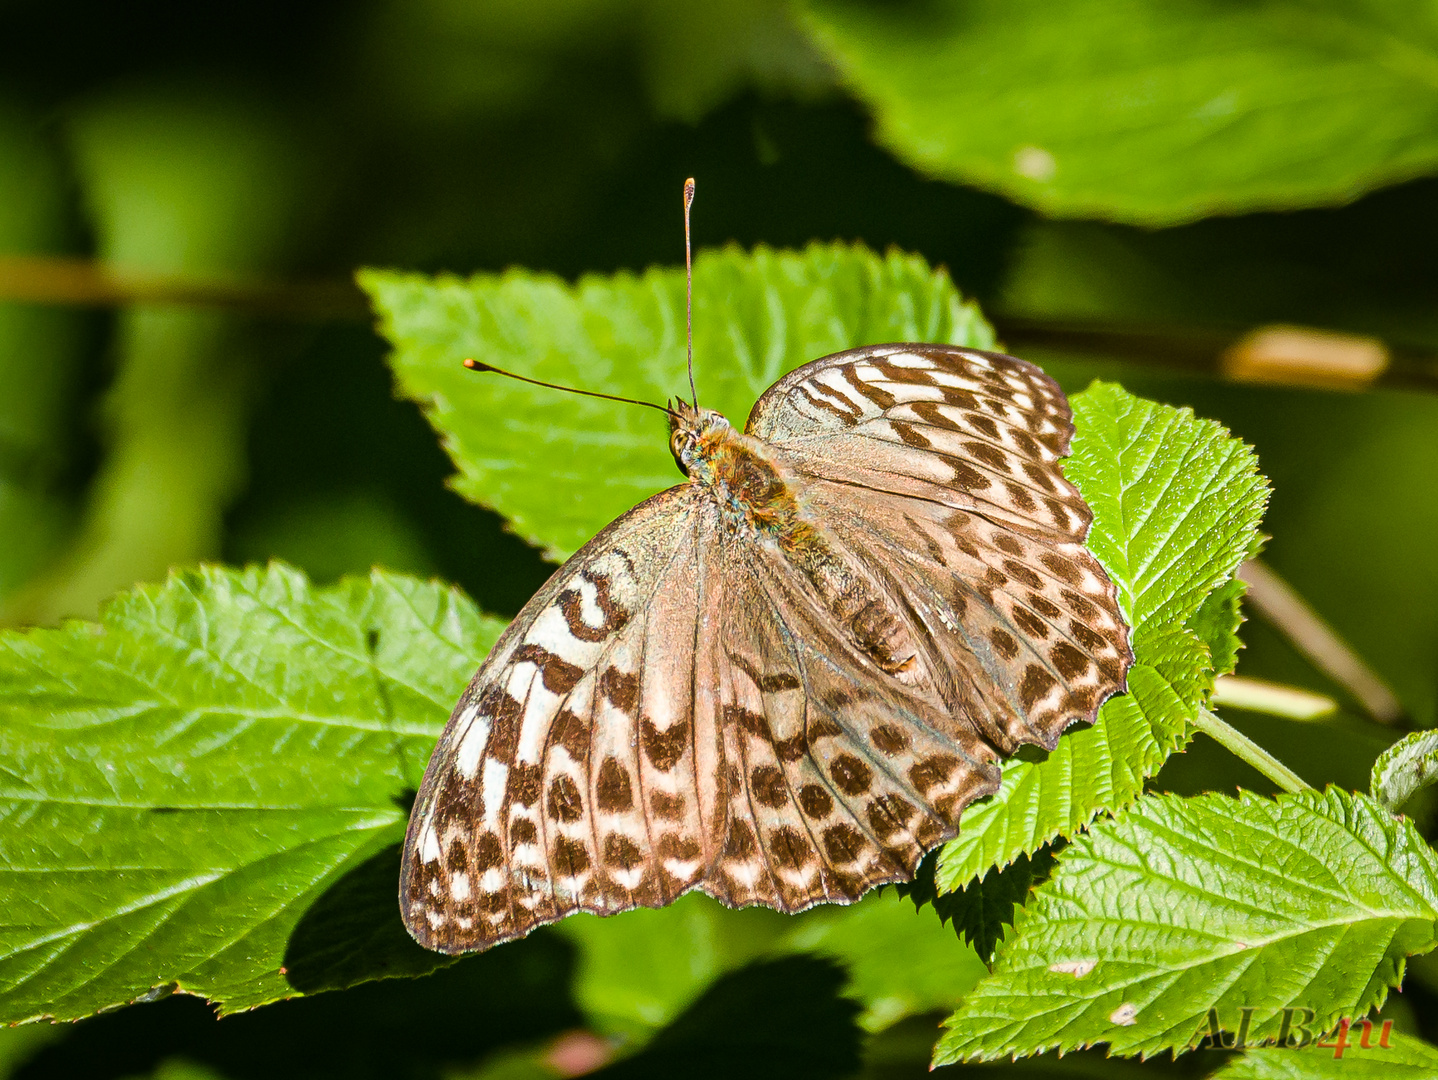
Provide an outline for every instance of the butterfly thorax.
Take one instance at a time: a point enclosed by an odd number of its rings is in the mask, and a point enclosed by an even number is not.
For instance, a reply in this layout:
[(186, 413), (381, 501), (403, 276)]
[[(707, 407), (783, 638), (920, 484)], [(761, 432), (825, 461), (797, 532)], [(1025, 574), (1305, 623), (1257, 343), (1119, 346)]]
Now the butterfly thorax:
[(794, 482), (775, 460), (766, 442), (734, 430), (726, 418), (714, 410), (695, 409), (680, 401), (671, 421), (671, 450), (692, 483), (709, 492), (729, 532), (771, 541), (813, 584), (851, 640), (882, 669), (908, 683), (919, 677), (919, 663), (906, 626), (882, 591), (842, 558), (817, 525), (806, 516)]

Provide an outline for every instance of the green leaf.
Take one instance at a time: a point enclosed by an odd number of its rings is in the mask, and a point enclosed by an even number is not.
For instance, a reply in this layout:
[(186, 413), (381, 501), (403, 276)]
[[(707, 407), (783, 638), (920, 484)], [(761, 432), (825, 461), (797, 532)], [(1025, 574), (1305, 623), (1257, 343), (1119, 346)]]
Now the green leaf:
[(1385, 807), (1395, 812), (1418, 791), (1438, 781), (1438, 731), (1430, 729), (1409, 734), (1382, 753), (1374, 763), (1371, 774), (1370, 793)]
[(1207, 1011), (1214, 1008), (1225, 1029), (1237, 1031), (1240, 1008), (1253, 1007), (1248, 1042), (1278, 1037), (1284, 1007), (1313, 1009), (1313, 1031), (1332, 1029), (1341, 1017), (1362, 1016), (1401, 981), (1406, 957), (1438, 945), (1438, 859), (1413, 828), (1365, 797), (1330, 788), (1269, 799), (1256, 796), (1147, 797), (1118, 818), (1101, 822), (1070, 844), (1001, 949), (995, 971), (963, 1001), (935, 1052), (935, 1065), (1107, 1043), (1112, 1054), (1127, 1055), (1191, 1048), (1208, 1032)]
[(1301, 1049), (1260, 1048), (1251, 1050), (1231, 1060), (1213, 1074), (1211, 1080), (1429, 1080), (1438, 1074), (1438, 1049), (1416, 1037), (1390, 1033), (1387, 1048), (1379, 1045), (1380, 1034), (1375, 1025), (1366, 1050), (1361, 1045), (1360, 1027), (1355, 1026), (1349, 1034), (1350, 1043), (1339, 1053), (1336, 1048), (1316, 1045)]
[(1268, 502), (1268, 483), (1259, 475), (1253, 450), (1214, 421), (1195, 418), (1193, 411), (1139, 399), (1116, 385), (1098, 382), (1074, 400), (1075, 418), (1082, 436), (1076, 439), (1064, 474), (1077, 485), (1096, 515), (1087, 545), (1102, 560), (1119, 586), (1120, 602), (1135, 629), (1187, 621), (1215, 588), (1227, 581), (1258, 545), (1257, 525)]
[(1213, 674), (1219, 676), (1231, 674), (1236, 670), (1239, 650), (1244, 647), (1236, 632), (1245, 620), (1240, 606), (1247, 589), (1246, 583), (1240, 579), (1234, 578), (1210, 593), (1189, 620), (1187, 626), (1208, 648)]
[[(240, 571), (210, 568), (173, 574), (167, 583), (122, 594), (104, 609), (100, 622), (0, 635), (0, 905), (0, 1021), (74, 1017), (172, 990), (202, 995), (229, 1011), (366, 978), (431, 970), (441, 962), (404, 936), (394, 899), (407, 796), (457, 696), (501, 628), (453, 589), (380, 572), (317, 590), (293, 569), (277, 565)], [(341, 941), (345, 928), (304, 919), (333, 890), (353, 901), (366, 881), (380, 890), (389, 929), (377, 938)]]
[(1180, 223), (1211, 214), (1346, 203), (1364, 191), (1434, 171), (1438, 159), (1433, 117), (1438, 108), (1438, 14), (1418, 2), (1213, 4), (1196, 0), (938, 0), (923, 4), (865, 5), (849, 0), (807, 0), (808, 24), (850, 88), (875, 112), (879, 140), (904, 161), (934, 176), (992, 189), (1053, 216), (1092, 216), (1149, 225)]
[[(421, 402), (460, 471), (454, 485), (464, 496), (503, 513), (517, 533), (555, 559), (566, 557), (622, 512), (679, 480), (668, 446), (666, 422), (649, 410), (541, 389), (492, 375), (478, 376), (460, 366), (466, 356), (545, 381), (658, 403), (688, 390), (685, 374), (685, 281), (682, 269), (654, 268), (641, 275), (588, 276), (572, 286), (553, 276), (517, 270), (462, 279), (367, 271), (358, 278), (380, 314), (382, 331), (395, 348), (392, 360), (402, 393)], [(814, 358), (864, 344), (910, 340), (992, 347), (993, 334), (972, 305), (964, 303), (944, 270), (933, 271), (920, 257), (893, 252), (881, 257), (860, 246), (815, 244), (801, 252), (729, 249), (700, 251), (694, 269), (695, 376), (701, 403), (720, 410), (741, 427), (755, 399), (784, 373)]]
[(1059, 836), (1071, 836), (1100, 813), (1118, 810), (1140, 797), (1144, 782), (1188, 738), (1188, 724), (1211, 690), (1215, 664), (1204, 641), (1184, 625), (1190, 621), (1231, 652), (1231, 642), (1197, 614), (1208, 596), (1236, 595), (1230, 580), (1239, 563), (1255, 549), (1268, 490), (1251, 449), (1214, 422), (1195, 418), (1191, 411), (1144, 401), (1111, 384), (1097, 383), (1073, 399), (1076, 433), (1065, 469), (1096, 515), (1087, 543), (1109, 571), (1134, 631), (1135, 665), (1128, 677), (1129, 692), (1105, 703), (1094, 726), (1066, 733), (1054, 751), (1040, 760), (1022, 758), (1006, 762), (999, 792), (965, 810), (959, 836), (942, 849), (936, 880), (941, 893), (961, 888), (994, 865), (1003, 866)]

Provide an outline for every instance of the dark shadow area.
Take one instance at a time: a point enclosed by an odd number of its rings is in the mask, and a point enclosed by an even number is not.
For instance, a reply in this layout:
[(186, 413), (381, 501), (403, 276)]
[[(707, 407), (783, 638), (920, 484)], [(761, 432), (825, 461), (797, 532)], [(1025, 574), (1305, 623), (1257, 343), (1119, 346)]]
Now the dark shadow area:
[(283, 964), (289, 985), (306, 994), (346, 988), (375, 979), (424, 975), (456, 963), (456, 958), (421, 948), (405, 930), (398, 907), (396, 884), (400, 877), (401, 845), (388, 847), (342, 876), (311, 905), (296, 925), (287, 944)]
[(831, 960), (799, 956), (754, 963), (722, 977), (636, 1055), (590, 1075), (605, 1080), (656, 1080), (681, 1077), (696, 1079), (743, 1077), (747, 1080), (821, 1080), (851, 1076), (859, 1069), (862, 1034), (856, 1023), (859, 1005), (841, 995), (847, 976), (842, 967)]
[(368, 983), (341, 993), (298, 999), (217, 1020), (211, 1007), (199, 999), (181, 995), (81, 1021), (63, 1041), (43, 1049), (14, 1075), (17, 1080), (100, 1080), (150, 1072), (159, 1061), (178, 1056), (210, 1066), (231, 1080), (387, 1080), (436, 1078), (446, 1068), (471, 1063), (509, 1043), (540, 1039), (578, 1025), (582, 1020), (568, 993), (573, 961), (572, 949), (558, 936), (542, 934), (458, 962), (428, 978)]
[[(306, 565), (305, 552), (335, 541), (335, 530), (321, 518), (307, 518), (293, 528), (276, 529), (273, 522), (332, 493), (356, 493), (388, 507), (416, 534), (429, 566), (388, 566), (392, 569), (434, 573), (459, 584), (488, 612), (513, 615), (554, 569), (536, 551), (504, 529), (499, 516), (467, 502), (445, 485), (454, 468), (415, 404), (394, 399), (384, 343), (365, 326), (336, 324), (317, 329), (308, 345), (272, 372), (249, 433), (250, 491), (229, 515), (230, 561), (259, 560), (273, 555), (293, 561), (323, 579), (327, 569), (361, 574), (369, 569), (358, 547), (353, 565)], [(261, 551), (261, 544), (280, 534), (297, 548)], [(306, 529), (316, 534), (313, 546), (306, 543)], [(346, 521), (342, 506), (334, 522)]]

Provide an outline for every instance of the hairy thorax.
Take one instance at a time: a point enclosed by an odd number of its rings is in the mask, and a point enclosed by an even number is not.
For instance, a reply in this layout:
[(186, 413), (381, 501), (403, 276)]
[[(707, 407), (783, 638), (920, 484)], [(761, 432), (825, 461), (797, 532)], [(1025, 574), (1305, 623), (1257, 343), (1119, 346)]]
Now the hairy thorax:
[(711, 410), (695, 410), (680, 402), (672, 425), (671, 450), (691, 482), (711, 494), (728, 529), (771, 541), (790, 564), (806, 576), (853, 643), (885, 671), (908, 684), (919, 678), (919, 661), (907, 629), (883, 592), (856, 568), (847, 563), (805, 513), (791, 477), (786, 477), (761, 441), (734, 430), (722, 415)]

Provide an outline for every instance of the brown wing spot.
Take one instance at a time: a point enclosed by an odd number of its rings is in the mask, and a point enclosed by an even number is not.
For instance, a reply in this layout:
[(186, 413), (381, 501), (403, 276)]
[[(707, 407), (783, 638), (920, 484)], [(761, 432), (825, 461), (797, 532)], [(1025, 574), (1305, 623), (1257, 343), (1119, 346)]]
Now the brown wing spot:
[(511, 900), (508, 888), (504, 888), (497, 892), (481, 895), (478, 902), (478, 906), (481, 911), (492, 913), (506, 911), (511, 905)]
[(1049, 625), (1043, 620), (1023, 606), (1015, 604), (1013, 610), (1013, 621), (1025, 634), (1031, 638), (1042, 641), (1048, 637)]
[(534, 824), (527, 819), (519, 818), (514, 821), (510, 830), (510, 840), (512, 845), (531, 844), (537, 841), (537, 831)]
[[(944, 387), (943, 392), (945, 404), (952, 405), (977, 414), (981, 412), (982, 407), (978, 398), (972, 391), (955, 387)], [(943, 419), (943, 426), (952, 428), (953, 424)]]
[(853, 826), (846, 824), (837, 824), (824, 829), (822, 836), (825, 850), (831, 860), (837, 863), (851, 863), (857, 861), (865, 847), (863, 837)]
[(1019, 652), (1018, 642), (1007, 632), (1000, 628), (995, 628), (989, 633), (990, 640), (996, 649), (1006, 660), (1013, 660)]
[(555, 841), (553, 850), (552, 861), (556, 872), (559, 876), (574, 877), (584, 872), (590, 865), (589, 854), (582, 842), (561, 835)]
[(489, 757), (505, 764), (511, 764), (514, 758), (519, 727), (523, 711), (521, 704), (503, 689), (495, 688), (482, 702), (480, 712), (491, 718), (491, 729), (486, 751)]
[(552, 693), (562, 695), (571, 691), (583, 676), (583, 669), (566, 661), (535, 643), (525, 643), (516, 650), (511, 663), (531, 662), (539, 668), (544, 687)]
[(877, 798), (868, 804), (867, 816), (874, 833), (882, 840), (887, 840), (895, 833), (903, 829), (917, 812), (914, 806), (900, 796), (891, 794)]
[(792, 869), (799, 869), (814, 858), (814, 853), (810, 845), (797, 829), (790, 826), (781, 826), (770, 833), (768, 839), (768, 848), (779, 866)]
[[(860, 376), (856, 365), (850, 364), (842, 369), (847, 379), (862, 395), (867, 397), (882, 409), (888, 409), (897, 401), (896, 397), (882, 387)], [(890, 382), (903, 381), (897, 374), (892, 366), (881, 361), (874, 364), (883, 379)]]
[(645, 754), (656, 769), (662, 772), (669, 772), (688, 749), (690, 724), (687, 720), (677, 721), (662, 732), (647, 718), (640, 723), (641, 740)]
[[(441, 778), (435, 798), (435, 806), (458, 809), (463, 806), (468, 812), (476, 817), (482, 817), (484, 813), (484, 802), (482, 786), (478, 786), (458, 772), (457, 765), (455, 769), (446, 771)], [(502, 793), (494, 793), (493, 797), (497, 799), (502, 797)]]
[(994, 540), (994, 546), (1004, 553), (1012, 556), (1021, 557), (1024, 553), (1024, 549), (1021, 543), (1015, 538), (1006, 534), (999, 534)]
[(1069, 507), (1063, 502), (1053, 497), (1045, 497), (1044, 502), (1054, 522), (1061, 527), (1069, 528)]
[(986, 442), (973, 441), (964, 444), (964, 448), (971, 457), (1003, 472), (1008, 472), (1008, 459), (1006, 454), (1000, 449)]
[(727, 704), (723, 706), (722, 715), (723, 723), (736, 725), (742, 730), (763, 740), (771, 741), (772, 737), (766, 717), (747, 708), (736, 704)]
[(1059, 618), (1062, 614), (1062, 609), (1040, 594), (1032, 593), (1028, 596), (1029, 605), (1042, 616), (1050, 620)]
[(799, 803), (805, 814), (813, 819), (821, 819), (827, 817), (832, 810), (833, 804), (831, 796), (822, 786), (814, 784), (806, 784), (799, 790)]
[(1019, 696), (1025, 710), (1032, 710), (1036, 703), (1047, 695), (1057, 685), (1057, 681), (1048, 670), (1036, 664), (1030, 664), (1026, 668), (1019, 686)]
[(1039, 558), (1043, 565), (1056, 577), (1070, 585), (1077, 585), (1082, 579), (1082, 573), (1072, 560), (1056, 553), (1046, 552)]
[[(592, 582), (595, 587), (595, 603), (600, 609), (609, 632), (616, 632), (626, 626), (630, 613), (613, 601), (611, 593), (611, 580), (608, 574), (585, 574), (586, 579)], [(629, 562), (628, 557), (619, 552), (622, 558)]]
[[(1024, 472), (1033, 483), (1046, 493), (1052, 493), (1058, 490), (1058, 484), (1050, 469), (1033, 461), (1025, 461), (1022, 466)], [(1030, 457), (1038, 456), (1031, 453)]]
[(639, 848), (628, 838), (618, 833), (610, 833), (605, 838), (603, 846), (603, 860), (606, 866), (629, 870), (643, 862), (643, 856)]
[(1029, 588), (1034, 589), (1041, 587), (1042, 579), (1027, 566), (1013, 560), (1005, 560), (1004, 565), (1005, 571), (1014, 579), (1020, 582)]
[(1099, 687), (1091, 685), (1070, 689), (1066, 699), (1066, 704), (1069, 711), (1086, 716), (1095, 710), (1100, 692)]
[(516, 763), (511, 769), (508, 788), (512, 801), (526, 807), (533, 806), (539, 799), (542, 782), (541, 766), (534, 764)]
[[(1032, 461), (1042, 461), (1051, 455), (1056, 455), (1061, 452), (1058, 446), (1054, 442), (1054, 436), (1045, 439), (1043, 445), (1027, 432), (1015, 430), (1011, 432), (1011, 437), (1014, 443), (1025, 457)], [(1045, 454), (1045, 446), (1049, 449), (1049, 454)]]
[(740, 820), (731, 821), (724, 845), (723, 853), (726, 858), (747, 859), (752, 857), (757, 849), (754, 833), (748, 823)]
[(873, 728), (870, 733), (871, 741), (881, 752), (889, 756), (897, 754), (908, 748), (910, 744), (910, 739), (907, 733), (895, 725), (882, 724)]
[(1079, 675), (1088, 670), (1091, 665), (1090, 658), (1067, 641), (1060, 641), (1051, 648), (1049, 655), (1051, 660), (1065, 680), (1072, 681)]
[(463, 843), (456, 837), (450, 842), (446, 860), (446, 867), (451, 873), (467, 871), (467, 859)]
[(611, 703), (622, 712), (631, 717), (635, 716), (638, 701), (639, 681), (636, 675), (623, 672), (612, 666), (605, 669), (600, 677), (599, 684), (600, 690)]
[(1070, 620), (1069, 627), (1071, 634), (1084, 648), (1096, 653), (1105, 651), (1111, 647), (1111, 643), (1100, 634), (1084, 623), (1077, 620)]
[(934, 788), (946, 782), (960, 763), (957, 757), (947, 754), (937, 754), (920, 761), (911, 767), (908, 774), (911, 781), (920, 792), (926, 794)]
[(1091, 601), (1085, 597), (1071, 590), (1065, 590), (1061, 596), (1068, 605), (1071, 611), (1083, 619), (1091, 621), (1097, 618), (1099, 611), (1098, 607)]
[(750, 774), (750, 788), (759, 802), (766, 807), (775, 808), (782, 806), (788, 801), (787, 787), (783, 772), (773, 765), (762, 765), (755, 768)]
[(650, 795), (650, 806), (655, 815), (663, 820), (676, 821), (682, 819), (685, 804), (684, 797), (678, 794), (672, 794), (660, 791), (652, 791)]
[(1036, 503), (1030, 491), (1022, 485), (1011, 481), (1005, 481), (1004, 486), (1009, 495), (1011, 501), (1021, 510), (1025, 512), (1031, 512), (1035, 509)]
[(761, 676), (757, 682), (758, 688), (763, 692), (776, 692), (792, 690), (801, 688), (801, 682), (794, 674), (787, 672), (777, 672)]
[(1000, 439), (1000, 434), (997, 424), (989, 417), (976, 414), (967, 418), (970, 427), (991, 439)]
[(633, 799), (629, 774), (614, 756), (606, 757), (600, 768), (596, 785), (597, 801), (599, 809), (609, 812), (622, 812), (630, 810), (633, 805)]
[(583, 818), (584, 810), (580, 792), (571, 778), (566, 775), (561, 775), (554, 780), (550, 786), (548, 798), (548, 813), (551, 820), (573, 822)]
[(918, 431), (914, 426), (894, 421), (891, 426), (902, 442), (909, 446), (921, 449), (928, 449), (932, 447), (931, 441)]
[(944, 835), (944, 825), (934, 817), (924, 816), (912, 831), (915, 838), (922, 847), (927, 848), (937, 843)]
[(614, 630), (606, 625), (595, 629), (583, 620), (583, 607), (581, 594), (577, 589), (571, 588), (561, 592), (557, 599), (560, 610), (570, 633), (579, 640), (592, 643), (605, 641)]
[(956, 486), (973, 491), (980, 491), (988, 489), (992, 483), (991, 478), (978, 470), (961, 462), (957, 462), (952, 465), (955, 474), (953, 482)]
[(1007, 584), (1008, 580), (1007, 576), (998, 569), (994, 567), (988, 567), (985, 571), (983, 579), (984, 584), (993, 588), (1001, 588)]
[(576, 762), (587, 763), (590, 747), (590, 725), (574, 713), (566, 709), (559, 712), (556, 717), (550, 735), (551, 742), (562, 746)]
[(773, 750), (780, 761), (788, 763), (796, 762), (802, 759), (808, 752), (810, 740), (802, 733), (785, 740), (777, 740), (772, 742)]
[(476, 872), (480, 873), (503, 864), (505, 854), (499, 838), (494, 833), (486, 832), (478, 835), (474, 844), (474, 860)]
[(698, 858), (702, 854), (700, 846), (696, 840), (691, 837), (675, 834), (666, 834), (661, 837), (657, 846), (657, 852), (661, 858), (688, 861)]
[(868, 791), (872, 778), (872, 770), (852, 754), (841, 754), (831, 763), (830, 772), (835, 782), (844, 793), (853, 796), (861, 795)]
[(949, 598), (949, 605), (954, 614), (957, 618), (961, 619), (965, 616), (968, 605), (967, 597), (957, 588)]

